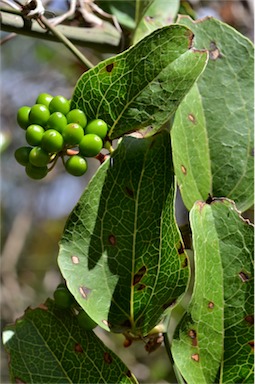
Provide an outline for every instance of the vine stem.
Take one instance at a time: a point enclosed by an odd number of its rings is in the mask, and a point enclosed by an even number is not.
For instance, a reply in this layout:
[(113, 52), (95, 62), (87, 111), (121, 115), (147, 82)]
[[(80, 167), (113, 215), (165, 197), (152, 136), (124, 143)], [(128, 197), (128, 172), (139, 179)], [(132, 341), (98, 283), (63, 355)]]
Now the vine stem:
[(94, 67), (94, 66), (78, 49), (73, 45), (69, 39), (68, 39), (47, 20), (42, 14), (38, 18), (40, 22), (58, 38), (74, 55), (89, 69)]

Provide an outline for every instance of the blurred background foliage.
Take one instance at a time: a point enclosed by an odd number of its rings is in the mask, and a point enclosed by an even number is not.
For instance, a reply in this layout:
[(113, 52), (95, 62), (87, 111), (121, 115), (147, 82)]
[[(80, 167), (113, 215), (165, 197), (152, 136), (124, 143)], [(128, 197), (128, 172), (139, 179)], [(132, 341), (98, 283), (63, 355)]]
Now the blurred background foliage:
[[(0, 138), (1, 162), (1, 328), (21, 316), (28, 306), (36, 306), (52, 295), (54, 290), (61, 279), (57, 264), (58, 245), (67, 217), (78, 200), (87, 184), (99, 165), (98, 160), (89, 159), (89, 169), (85, 176), (78, 178), (68, 175), (60, 164), (42, 181), (30, 180), (25, 174), (24, 169), (14, 160), (14, 151), (20, 146), (25, 144), (24, 131), (17, 126), (16, 115), (18, 108), (24, 105), (33, 105), (39, 93), (45, 92), (70, 98), (76, 82), (85, 69), (63, 44), (17, 35), (1, 46), (1, 129)], [(174, 382), (173, 372), (164, 348), (160, 348), (149, 356), (142, 342), (134, 343), (130, 348), (123, 348), (123, 335), (110, 335), (97, 328), (101, 339), (120, 356), (133, 372), (141, 383), (161, 383)], [(191, 0), (180, 2), (180, 13), (189, 13), (194, 19), (211, 15), (233, 26), (249, 38), (253, 40), (253, 1), (231, 0), (226, 1), (218, 0), (205, 1)], [(134, 21), (135, 1), (100, 0), (95, 3), (108, 13), (114, 12), (119, 20), (124, 35), (124, 46), (128, 46), (130, 34), (135, 25)], [(95, 64), (114, 53), (109, 49), (100, 51), (97, 45), (97, 49), (82, 47), (78, 48)], [(62, 0), (47, 1), (46, 9), (58, 15), (68, 10), (68, 1)], [(6, 354), (1, 352), (1, 383), (9, 383)], [(187, 214), (179, 203), (178, 219), (182, 225), (187, 219)], [(82, 25), (80, 15), (76, 15), (71, 21), (72, 25)], [(4, 43), (8, 33), (1, 31), (1, 38)]]

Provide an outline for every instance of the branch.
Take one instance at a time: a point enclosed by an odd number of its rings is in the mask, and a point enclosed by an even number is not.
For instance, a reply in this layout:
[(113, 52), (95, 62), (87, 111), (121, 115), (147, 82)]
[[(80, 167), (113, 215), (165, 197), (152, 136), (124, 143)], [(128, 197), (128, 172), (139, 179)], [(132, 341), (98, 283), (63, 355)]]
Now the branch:
[[(98, 50), (101, 52), (117, 52), (121, 38), (121, 34), (108, 22), (104, 21), (102, 26), (98, 27), (84, 28), (61, 25), (55, 26), (54, 28), (63, 35), (75, 45), (84, 46)], [(14, 12), (13, 10), (1, 9), (0, 17), (1, 27), (2, 31), (10, 32), (46, 40), (58, 42), (59, 40), (57, 36), (50, 33), (33, 20), (26, 22), (20, 12)]]
[(60, 41), (88, 68), (93, 68), (93, 64), (74, 46), (70, 40), (66, 38), (64, 34), (57, 30), (57, 28), (51, 25), (45, 17), (41, 15), (38, 18), (47, 29), (47, 30), (51, 31), (53, 35), (57, 37), (59, 41)]

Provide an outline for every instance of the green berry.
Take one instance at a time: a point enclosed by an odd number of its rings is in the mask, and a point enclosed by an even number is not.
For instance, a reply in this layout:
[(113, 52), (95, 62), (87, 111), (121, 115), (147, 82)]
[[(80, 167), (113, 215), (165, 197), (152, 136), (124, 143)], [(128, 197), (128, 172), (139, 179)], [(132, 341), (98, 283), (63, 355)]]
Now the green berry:
[(74, 145), (72, 146), (79, 144), (82, 139), (84, 136), (84, 131), (82, 127), (79, 124), (75, 123), (69, 123), (71, 124), (67, 124), (65, 128), (63, 129), (62, 133), (65, 143), (69, 145)]
[(87, 331), (90, 330), (94, 329), (97, 325), (97, 323), (93, 320), (91, 318), (86, 312), (82, 310), (82, 312), (81, 310), (77, 316), (77, 319), (78, 323), (82, 329), (87, 330)]
[(20, 107), (17, 113), (17, 121), (19, 125), (22, 129), (25, 129), (30, 125), (29, 120), (29, 115), (31, 108), (27, 106)]
[(79, 124), (82, 128), (86, 128), (85, 127), (87, 123), (87, 119), (86, 116), (82, 110), (77, 109), (73, 109), (66, 115), (67, 121), (67, 123), (75, 123)]
[(32, 148), (27, 146), (24, 146), (19, 148), (15, 151), (14, 155), (17, 162), (22, 165), (25, 166), (29, 163), (29, 155)]
[(29, 144), (33, 146), (39, 145), (42, 139), (43, 135), (45, 131), (44, 130), (40, 125), (33, 124), (29, 126), (26, 131), (26, 139), (28, 143)]
[(85, 129), (85, 134), (92, 134), (92, 133), (97, 135), (102, 139), (104, 139), (107, 134), (108, 128), (106, 122), (100, 119), (96, 119), (89, 122)]
[(45, 105), (41, 104), (34, 104), (36, 105), (32, 106), (29, 115), (29, 120), (30, 124), (37, 124), (43, 126), (45, 126), (50, 116), (50, 114), (49, 110)]
[(30, 151), (29, 158), (29, 162), (33, 165), (37, 167), (43, 167), (47, 165), (49, 163), (50, 159), (50, 154), (45, 151), (45, 150), (38, 146), (36, 147), (35, 147)]
[(43, 178), (47, 175), (48, 171), (48, 170), (47, 166), (39, 167), (37, 167), (33, 165), (30, 163), (29, 162), (26, 166), (25, 171), (26, 169), (26, 173), (30, 178), (38, 180)]
[(65, 163), (65, 167), (67, 171), (67, 172), (74, 176), (81, 176), (86, 173), (87, 169), (87, 164), (86, 159), (78, 155), (74, 155), (70, 157), (69, 158)]
[(70, 308), (73, 302), (74, 302), (74, 298), (70, 292), (66, 287), (60, 286), (54, 291), (54, 294), (53, 294), (55, 302), (58, 307), (62, 309), (66, 309)]
[(101, 138), (98, 135), (94, 134), (86, 134), (83, 138), (79, 144), (80, 153), (82, 156), (89, 157), (93, 157), (97, 155), (101, 150), (103, 147), (103, 142)]
[(68, 100), (64, 97), (59, 95), (54, 97), (53, 98), (49, 105), (49, 109), (51, 113), (58, 112), (60, 112), (64, 114), (65, 115), (69, 112), (70, 108), (70, 104)]
[(46, 129), (53, 129), (59, 132), (61, 134), (64, 128), (67, 124), (67, 120), (65, 116), (60, 112), (55, 112), (51, 114), (47, 122)]
[(53, 153), (59, 152), (63, 147), (64, 142), (63, 137), (59, 132), (53, 129), (50, 129), (44, 132), (41, 142), (41, 146), (46, 152)]
[(47, 93), (43, 93), (39, 94), (36, 100), (36, 104), (42, 104), (48, 107), (50, 102), (53, 98), (53, 96)]

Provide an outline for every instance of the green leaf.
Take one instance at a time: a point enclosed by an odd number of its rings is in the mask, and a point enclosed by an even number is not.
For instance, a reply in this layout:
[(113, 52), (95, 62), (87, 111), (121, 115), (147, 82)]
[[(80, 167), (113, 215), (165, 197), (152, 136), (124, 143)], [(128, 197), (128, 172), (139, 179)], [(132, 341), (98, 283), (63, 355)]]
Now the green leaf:
[(78, 81), (75, 88), (72, 100), (72, 108), (76, 107), (82, 109), (90, 120), (100, 118), (106, 121), (110, 128), (109, 134), (112, 139), (119, 137), (126, 133), (150, 126), (155, 132), (164, 124), (175, 111), (181, 101), (203, 70), (207, 61), (207, 52), (191, 48), (193, 35), (187, 27), (178, 25), (172, 25), (158, 30), (154, 32), (126, 51), (116, 56), (99, 63), (96, 67), (84, 73)]
[(194, 46), (199, 49), (208, 49), (210, 58), (207, 67), (197, 83), (198, 90), (193, 88), (187, 95), (177, 110), (172, 131), (173, 158), (176, 174), (181, 190), (183, 199), (188, 209), (199, 199), (205, 200), (210, 192), (215, 197), (225, 196), (233, 200), (241, 211), (248, 209), (253, 203), (253, 194), (254, 166), (253, 161), (254, 133), (254, 117), (253, 113), (254, 99), (254, 85), (253, 81), (254, 61), (254, 48), (252, 42), (228, 25), (212, 18), (208, 18), (194, 22), (190, 18), (180, 17), (179, 22), (191, 28), (195, 35)]
[(180, 4), (180, 0), (173, 0), (168, 2), (165, 0), (147, 0), (140, 3), (140, 7), (138, 11), (139, 15), (138, 16), (139, 21), (134, 34), (133, 40), (134, 44), (155, 30), (164, 26), (172, 24), (174, 22), (178, 12)]
[(154, 136), (144, 139), (125, 137), (114, 152), (112, 158), (104, 163), (92, 180), (69, 218), (61, 241), (58, 262), (62, 273), (72, 294), (93, 320), (105, 329), (117, 332), (131, 331), (135, 335), (140, 336), (147, 335), (160, 321), (166, 308), (174, 302), (185, 290), (189, 272), (187, 257), (183, 249), (178, 228), (175, 222), (174, 213), (175, 187), (172, 165), (169, 132), (163, 131)]
[(114, 0), (108, 1), (102, 0), (97, 2), (98, 5), (103, 8), (103, 10), (116, 17), (119, 23), (126, 28), (130, 29), (131, 30), (135, 28), (135, 0), (130, 0), (123, 2), (118, 0)]
[(184, 202), (187, 208), (190, 210), (196, 200), (205, 200), (212, 189), (211, 182), (211, 165), (208, 140), (206, 128), (206, 122), (200, 92), (196, 83), (192, 88), (179, 107), (176, 113), (173, 126), (171, 132), (173, 155), (176, 176), (178, 181), (180, 191)]
[(182, 375), (189, 384), (196, 383), (230, 383), (253, 382), (253, 343), (253, 287), (253, 238), (254, 228), (240, 216), (233, 203), (226, 199), (213, 199), (211, 203), (197, 202), (190, 212), (190, 219), (193, 237), (195, 268), (195, 280), (192, 298), (187, 312), (176, 331), (172, 345), (173, 358)]
[(6, 327), (3, 333), (3, 342), (6, 349), (10, 356), (10, 378), (13, 383), (57, 383), (61, 384), (68, 383), (126, 383), (138, 383), (130, 371), (118, 357), (102, 343), (102, 341), (95, 335), (93, 331), (85, 331), (79, 327), (76, 317), (71, 311), (58, 309), (52, 300), (48, 299), (46, 303), (35, 309), (27, 309), (23, 317), (17, 320), (15, 324)]

